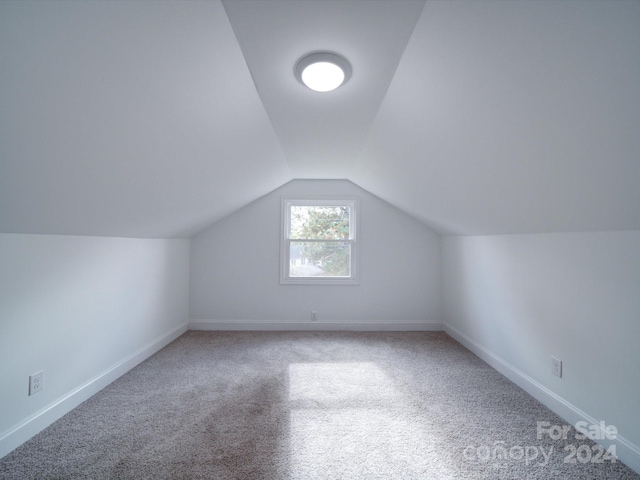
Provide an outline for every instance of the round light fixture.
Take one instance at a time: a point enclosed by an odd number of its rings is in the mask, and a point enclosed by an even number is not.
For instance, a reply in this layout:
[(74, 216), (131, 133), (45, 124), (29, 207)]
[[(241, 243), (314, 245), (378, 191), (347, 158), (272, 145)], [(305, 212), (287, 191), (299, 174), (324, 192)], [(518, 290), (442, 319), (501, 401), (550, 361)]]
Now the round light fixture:
[(335, 53), (322, 51), (311, 53), (303, 57), (296, 63), (295, 70), (296, 78), (307, 87), (318, 92), (326, 92), (334, 90), (348, 81), (351, 75), (351, 65), (345, 58)]

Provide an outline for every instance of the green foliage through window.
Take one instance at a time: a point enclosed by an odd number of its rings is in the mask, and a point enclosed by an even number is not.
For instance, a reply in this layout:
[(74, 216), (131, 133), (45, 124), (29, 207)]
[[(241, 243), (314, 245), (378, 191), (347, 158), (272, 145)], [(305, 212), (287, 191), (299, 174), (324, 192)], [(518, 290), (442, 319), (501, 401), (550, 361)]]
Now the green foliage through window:
[(291, 206), (290, 215), (290, 276), (320, 276), (349, 277), (351, 261), (351, 243), (347, 240), (351, 239), (350, 222), (350, 206)]

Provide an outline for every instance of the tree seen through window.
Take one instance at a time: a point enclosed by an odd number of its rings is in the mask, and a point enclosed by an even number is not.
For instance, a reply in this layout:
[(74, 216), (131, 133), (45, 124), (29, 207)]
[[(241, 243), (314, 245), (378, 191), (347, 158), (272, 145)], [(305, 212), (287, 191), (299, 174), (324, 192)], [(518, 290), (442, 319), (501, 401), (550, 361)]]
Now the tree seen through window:
[(350, 206), (337, 205), (327, 206), (314, 205), (310, 206), (297, 205), (290, 208), (290, 277), (324, 276), (335, 277), (349, 277), (351, 261), (350, 222)]

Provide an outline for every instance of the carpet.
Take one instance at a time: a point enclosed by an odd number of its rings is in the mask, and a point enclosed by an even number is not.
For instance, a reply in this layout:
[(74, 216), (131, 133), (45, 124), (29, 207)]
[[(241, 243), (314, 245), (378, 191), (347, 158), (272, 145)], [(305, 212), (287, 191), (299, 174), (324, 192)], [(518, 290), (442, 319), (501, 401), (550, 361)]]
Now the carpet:
[(591, 441), (575, 439), (577, 432), (567, 426), (565, 438), (556, 439), (564, 421), (444, 333), (280, 332), (201, 332), (189, 331), (0, 460), (0, 479), (483, 479), (636, 479), (640, 477), (619, 461), (614, 462)]

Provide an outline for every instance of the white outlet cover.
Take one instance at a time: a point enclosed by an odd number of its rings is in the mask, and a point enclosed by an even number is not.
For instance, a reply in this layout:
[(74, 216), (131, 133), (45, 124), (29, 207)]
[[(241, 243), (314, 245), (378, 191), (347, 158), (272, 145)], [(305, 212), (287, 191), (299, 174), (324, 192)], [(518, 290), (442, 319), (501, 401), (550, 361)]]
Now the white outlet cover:
[(562, 378), (562, 362), (561, 360), (554, 357), (551, 357), (552, 361), (552, 365), (551, 370), (553, 374), (561, 378)]
[(40, 371), (29, 376), (29, 396), (36, 394), (44, 388), (44, 371)]

